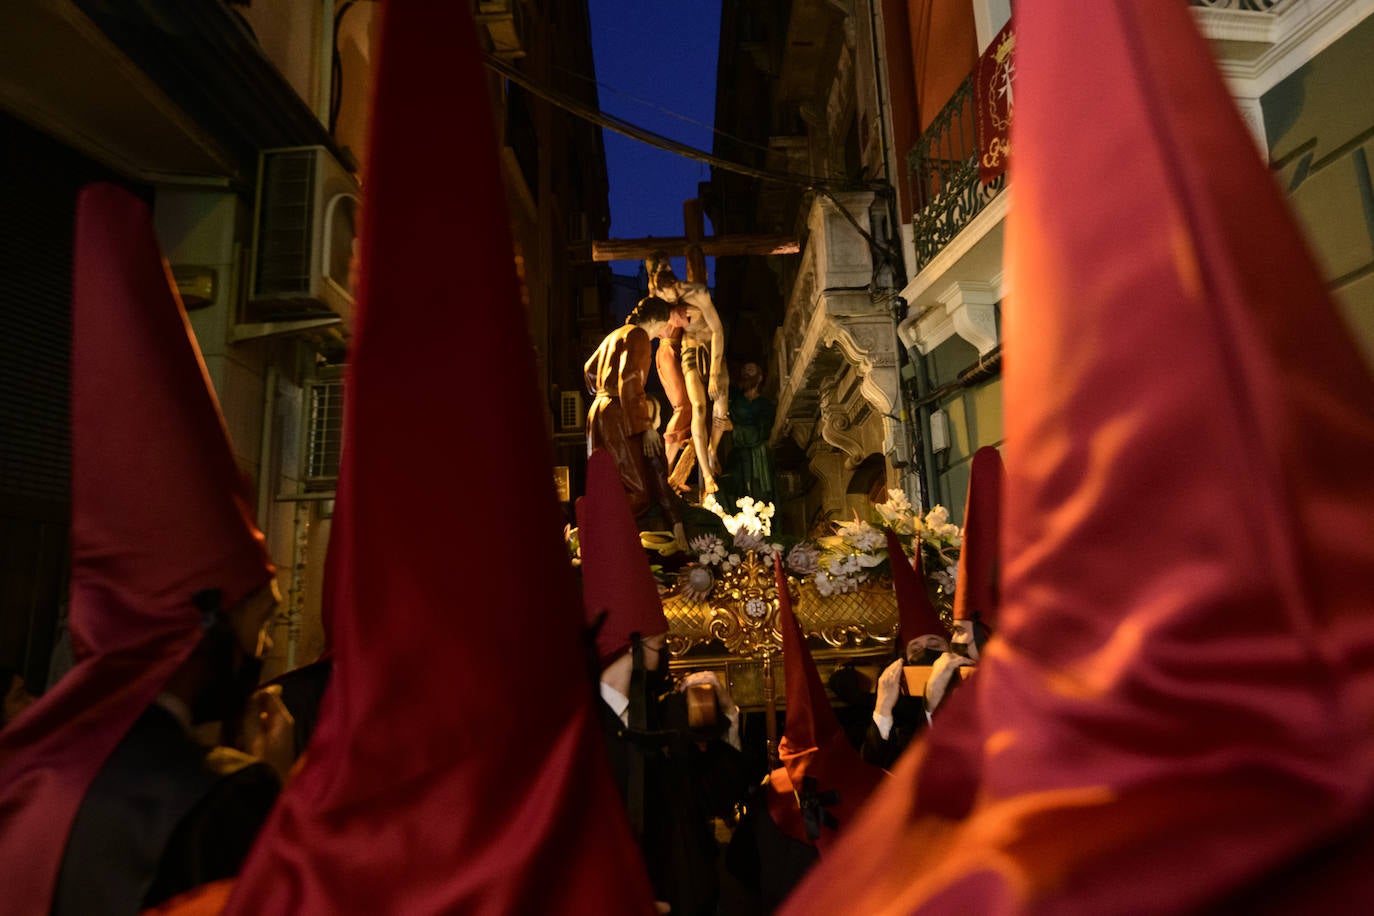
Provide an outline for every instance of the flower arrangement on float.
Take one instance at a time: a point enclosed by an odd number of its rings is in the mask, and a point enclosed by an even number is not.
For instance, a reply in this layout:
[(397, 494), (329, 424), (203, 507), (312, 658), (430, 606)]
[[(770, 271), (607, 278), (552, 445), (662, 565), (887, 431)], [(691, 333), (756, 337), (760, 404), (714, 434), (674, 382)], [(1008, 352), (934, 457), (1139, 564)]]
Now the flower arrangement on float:
[[(958, 554), (962, 541), (962, 530), (950, 522), (948, 510), (938, 504), (923, 515), (915, 509), (901, 489), (889, 489), (887, 501), (873, 506), (873, 521), (856, 518), (832, 523), (833, 534), (786, 543), (771, 538), (775, 505), (745, 496), (737, 501), (737, 513), (731, 514), (710, 494), (701, 505), (719, 518), (727, 536), (706, 533), (690, 539), (688, 561), (675, 573), (667, 573), (659, 563), (651, 566), (665, 592), (677, 586), (685, 597), (695, 601), (706, 601), (727, 572), (739, 567), (749, 553), (771, 566), (773, 556), (782, 556), (785, 570), (802, 582), (810, 582), (821, 597), (856, 592), (866, 583), (890, 576), (890, 561), (884, 529), (891, 527), (903, 547), (907, 563), (919, 548), (925, 572), (934, 585), (937, 603), (947, 605), (955, 590)], [(564, 533), (573, 564), (581, 563), (577, 528), (567, 527)]]
[(936, 586), (937, 600), (946, 601), (953, 596), (958, 553), (963, 531), (950, 522), (948, 510), (938, 504), (923, 516), (915, 510), (901, 489), (891, 489), (885, 502), (875, 505), (873, 522), (857, 518), (833, 523), (834, 533), (788, 545), (771, 540), (771, 523), (775, 510), (774, 505), (744, 497), (737, 502), (738, 513), (730, 514), (710, 495), (701, 505), (719, 517), (731, 541), (715, 535), (701, 535), (688, 542), (694, 557), (680, 574), (682, 593), (693, 600), (707, 600), (721, 576), (741, 563), (746, 554), (751, 553), (770, 563), (774, 555), (782, 556), (786, 570), (802, 582), (810, 581), (822, 597), (858, 591), (862, 584), (889, 576), (890, 565), (884, 528), (891, 528), (897, 535), (909, 563), (915, 549), (923, 550), (923, 566)]

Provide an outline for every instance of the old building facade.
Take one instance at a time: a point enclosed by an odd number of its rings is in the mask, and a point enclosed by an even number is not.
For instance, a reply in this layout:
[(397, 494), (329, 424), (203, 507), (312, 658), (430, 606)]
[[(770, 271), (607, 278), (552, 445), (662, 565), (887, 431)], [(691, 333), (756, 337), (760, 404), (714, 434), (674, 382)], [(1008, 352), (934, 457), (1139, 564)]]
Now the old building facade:
[[(380, 22), (376, 0), (13, 0), (0, 15), (0, 150), (6, 165), (0, 187), (4, 213), (3, 331), (0, 342), (0, 659), (40, 687), (48, 678), (65, 598), (70, 463), (67, 394), (72, 219), (77, 190), (91, 180), (116, 181), (148, 200), (225, 416), (236, 459), (256, 495), (257, 518), (268, 538), (286, 597), (267, 674), (313, 660), (325, 643), (318, 607), (341, 441), (344, 370), (352, 328), (353, 239), (365, 165), (373, 56)], [(490, 78), (520, 275), (554, 430), (561, 391), (581, 382), (576, 337), (584, 326), (598, 328), (605, 271), (576, 256), (575, 245), (605, 233), (609, 219), (600, 131)], [(593, 74), (586, 0), (471, 0), (480, 38), (490, 56), (547, 79), (561, 68)], [(417, 456), (417, 479), (444, 472), (443, 455)], [(401, 498), (423, 498), (410, 480), (392, 482)], [(435, 183), (472, 181), (472, 175), (433, 175)], [(595, 104), (594, 80), (573, 90)]]
[[(901, 486), (928, 505), (942, 503), (960, 518), (972, 452), (1002, 442), (1000, 322), (1007, 291), (1002, 264), (1004, 222), (1012, 195), (1006, 177), (980, 178), (974, 73), (983, 62), (1015, 71), (1011, 0), (778, 0), (727, 5), (722, 20), (717, 125), (721, 155), (802, 177), (796, 185), (715, 171), (712, 218), (723, 231), (796, 231), (805, 244), (799, 256), (721, 260), (718, 298), (737, 305), (738, 336), (758, 345), (775, 328), (769, 351), (779, 414), (772, 438), (783, 484), (781, 515), (800, 534), (826, 518), (847, 517), (887, 486)], [(1374, 4), (1354, 0), (1192, 0), (1193, 11), (1256, 141), (1290, 195), (1338, 299), (1367, 352), (1374, 352), (1373, 223), (1368, 162), (1374, 115), (1366, 88), (1374, 75)]]

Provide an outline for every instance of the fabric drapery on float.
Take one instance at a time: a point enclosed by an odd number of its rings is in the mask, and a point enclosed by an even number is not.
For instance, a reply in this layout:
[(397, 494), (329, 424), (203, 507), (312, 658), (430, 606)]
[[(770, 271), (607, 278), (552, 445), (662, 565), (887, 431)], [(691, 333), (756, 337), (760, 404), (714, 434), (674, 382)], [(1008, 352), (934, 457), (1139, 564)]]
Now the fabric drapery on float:
[(0, 876), (5, 908), (17, 913), (48, 913), (72, 822), (98, 770), (203, 637), (203, 618), (192, 597), (215, 588), (225, 609), (267, 584), (274, 572), (260, 532), (253, 523), (221, 415), (183, 309), (158, 248), (148, 206), (114, 185), (91, 185), (78, 196), (74, 251), (72, 377), (72, 559), (69, 622), (78, 663), (60, 682), (0, 733)]
[[(285, 792), (234, 889), (227, 912), (250, 914), (397, 913), (653, 913), (652, 895), (605, 761), (582, 644), (582, 613), (560, 529), (534, 361), (517, 290), (489, 105), (471, 15), (462, 4), (390, 0), (385, 5), (362, 220), (360, 294), (346, 405), (344, 474), (332, 548), (341, 550), (333, 597), (334, 676), (305, 766)], [(429, 480), (424, 500), (398, 498), (391, 486), (412, 477), (416, 454), (445, 454), (446, 473)], [(468, 181), (435, 181), (457, 172)]]
[[(1374, 774), (1374, 528), (1374, 384), (1333, 307), (1318, 271), (1182, 2), (1039, 0), (1018, 10), (1018, 100), (1008, 241), (1010, 287), (1005, 349), (1006, 482), (1000, 624), (974, 679), (950, 703), (927, 743), (914, 748), (839, 845), (794, 895), (786, 913), (1031, 912), (1080, 913), (1339, 909), (1374, 895), (1368, 864)], [(962, 811), (930, 788), (932, 765), (944, 734), (973, 783)]]

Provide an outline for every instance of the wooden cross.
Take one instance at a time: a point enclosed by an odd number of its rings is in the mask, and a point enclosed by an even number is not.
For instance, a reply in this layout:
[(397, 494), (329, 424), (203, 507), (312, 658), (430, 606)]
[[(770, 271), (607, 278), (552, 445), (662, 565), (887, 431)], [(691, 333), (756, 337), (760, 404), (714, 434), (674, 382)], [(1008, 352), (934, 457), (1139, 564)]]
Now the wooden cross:
[(684, 236), (597, 240), (592, 241), (592, 259), (596, 262), (623, 260), (643, 260), (657, 251), (665, 251), (671, 256), (688, 256), (688, 281), (706, 283), (705, 257), (794, 254), (801, 250), (796, 236), (777, 234), (733, 235), (705, 237), (704, 220), (700, 199), (692, 199), (684, 203)]

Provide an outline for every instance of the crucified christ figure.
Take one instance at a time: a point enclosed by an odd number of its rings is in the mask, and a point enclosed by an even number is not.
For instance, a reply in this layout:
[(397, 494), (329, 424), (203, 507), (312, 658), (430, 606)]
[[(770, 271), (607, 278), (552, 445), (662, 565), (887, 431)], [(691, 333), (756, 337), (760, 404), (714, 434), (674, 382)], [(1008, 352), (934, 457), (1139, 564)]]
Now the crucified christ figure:
[[(666, 253), (657, 251), (646, 260), (650, 294), (673, 305), (670, 328), (659, 347), (657, 362), (658, 374), (674, 410), (664, 437), (668, 467), (674, 468), (670, 480), (675, 488), (684, 489), (694, 461), (700, 469), (703, 495), (713, 493), (719, 488), (715, 479), (721, 468), (716, 456), (719, 439), (730, 426), (728, 407), (729, 378), (724, 357), (724, 330), (705, 284), (677, 280)], [(689, 440), (693, 450), (678, 457)]]

